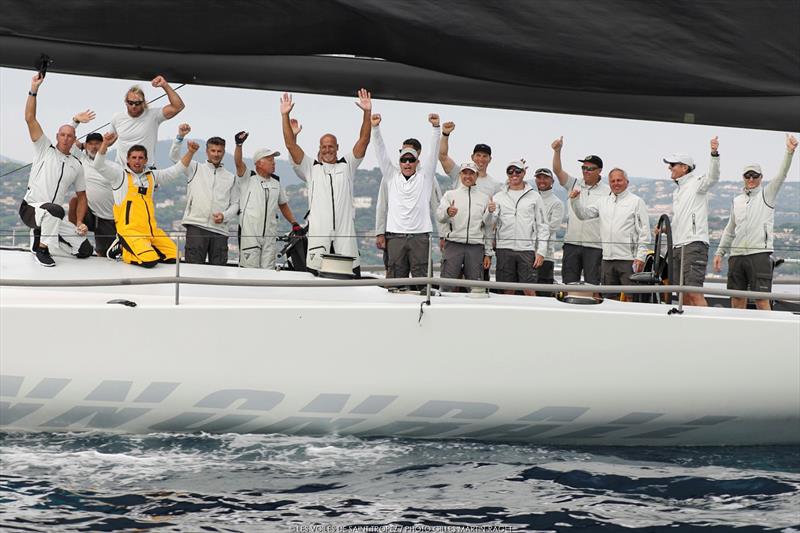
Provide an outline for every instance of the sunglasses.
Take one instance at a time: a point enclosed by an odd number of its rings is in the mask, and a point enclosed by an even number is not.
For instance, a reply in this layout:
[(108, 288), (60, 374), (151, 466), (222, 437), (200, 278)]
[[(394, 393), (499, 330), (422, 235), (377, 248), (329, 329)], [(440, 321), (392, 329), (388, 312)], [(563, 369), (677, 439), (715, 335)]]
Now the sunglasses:
[(742, 177), (746, 180), (756, 180), (761, 178), (762, 176), (763, 175), (759, 174), (749, 172)]
[(678, 165), (683, 164), (681, 163), (668, 163), (669, 168), (671, 169)]
[(126, 100), (126, 104), (132, 106), (139, 106), (143, 104), (144, 102), (143, 100), (139, 100), (135, 101), (131, 100)]
[(417, 160), (417, 158), (411, 157), (403, 157), (399, 159), (400, 163), (415, 163)]
[(507, 175), (520, 175), (524, 173), (524, 170), (515, 167), (511, 167), (506, 170)]
[(600, 167), (592, 166), (581, 166), (581, 170), (585, 172), (589, 172), (598, 170), (599, 168)]

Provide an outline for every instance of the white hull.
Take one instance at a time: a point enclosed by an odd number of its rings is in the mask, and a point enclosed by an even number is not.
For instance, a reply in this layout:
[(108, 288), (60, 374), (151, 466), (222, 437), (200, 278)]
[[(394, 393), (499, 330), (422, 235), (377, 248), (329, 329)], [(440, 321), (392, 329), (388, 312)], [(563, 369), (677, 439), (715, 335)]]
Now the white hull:
[[(788, 313), (686, 308), (684, 315), (667, 316), (668, 306), (607, 302), (593, 306), (576, 306), (551, 299), (495, 295), (482, 300), (455, 293), (433, 298), (420, 320), (420, 295), (389, 294), (382, 288), (269, 288), (181, 285), (181, 305), (174, 306), (174, 285), (86, 288), (0, 288), (0, 424), (7, 430), (44, 431), (106, 430), (128, 432), (179, 431), (313, 433), (505, 440), (559, 444), (645, 445), (800, 444), (800, 316)], [(31, 254), (1, 251), (0, 270), (3, 279), (82, 279), (173, 275), (175, 266), (161, 265), (150, 272), (95, 258), (81, 262), (62, 257), (54, 270), (34, 266)], [(257, 279), (305, 279), (307, 275), (181, 264), (181, 275)], [(134, 309), (105, 303), (113, 298), (127, 298), (139, 304)]]

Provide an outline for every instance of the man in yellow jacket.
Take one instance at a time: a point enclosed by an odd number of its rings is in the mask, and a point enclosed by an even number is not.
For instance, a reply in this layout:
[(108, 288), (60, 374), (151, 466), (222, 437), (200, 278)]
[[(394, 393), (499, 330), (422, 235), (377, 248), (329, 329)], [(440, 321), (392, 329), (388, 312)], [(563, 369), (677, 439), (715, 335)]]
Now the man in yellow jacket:
[(114, 219), (122, 250), (122, 258), (124, 262), (150, 268), (159, 262), (174, 263), (177, 256), (177, 246), (157, 224), (153, 199), (153, 191), (156, 186), (172, 180), (182, 175), (199, 146), (196, 142), (188, 142), (188, 150), (180, 162), (166, 169), (160, 170), (151, 170), (147, 168), (147, 149), (140, 145), (131, 146), (127, 153), (127, 165), (123, 168), (115, 163), (107, 161), (105, 157), (108, 146), (116, 140), (116, 134), (107, 133), (94, 161), (95, 169), (109, 181), (114, 195)]

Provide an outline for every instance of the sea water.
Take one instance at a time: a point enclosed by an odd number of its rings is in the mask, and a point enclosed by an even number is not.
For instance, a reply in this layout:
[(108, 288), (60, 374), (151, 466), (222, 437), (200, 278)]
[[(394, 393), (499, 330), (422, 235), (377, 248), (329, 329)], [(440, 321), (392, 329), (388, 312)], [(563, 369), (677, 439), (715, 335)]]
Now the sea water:
[(264, 531), (326, 532), (377, 531), (387, 532), (591, 531), (660, 532), (800, 532), (800, 449), (796, 447), (562, 447), (444, 440), (364, 439), (338, 436), (312, 437), (271, 435), (193, 434), (116, 435), (101, 433), (0, 433), (0, 531), (165, 531), (251, 532)]

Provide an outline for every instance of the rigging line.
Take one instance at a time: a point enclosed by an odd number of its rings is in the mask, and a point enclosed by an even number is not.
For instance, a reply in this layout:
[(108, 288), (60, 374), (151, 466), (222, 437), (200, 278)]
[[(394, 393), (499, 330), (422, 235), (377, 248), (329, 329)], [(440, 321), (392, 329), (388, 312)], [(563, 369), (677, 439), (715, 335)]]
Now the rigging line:
[[(24, 169), (32, 165), (32, 162), (12, 170), (4, 173), (0, 175), (0, 179), (6, 176), (16, 172)], [(110, 125), (110, 121), (94, 129), (79, 137), (78, 139), (82, 139), (92, 133), (96, 132), (101, 129), (109, 125)], [(149, 101), (148, 100), (148, 104), (152, 103), (168, 95), (165, 93)], [(183, 83), (178, 86), (173, 90), (176, 92), (187, 84)]]

